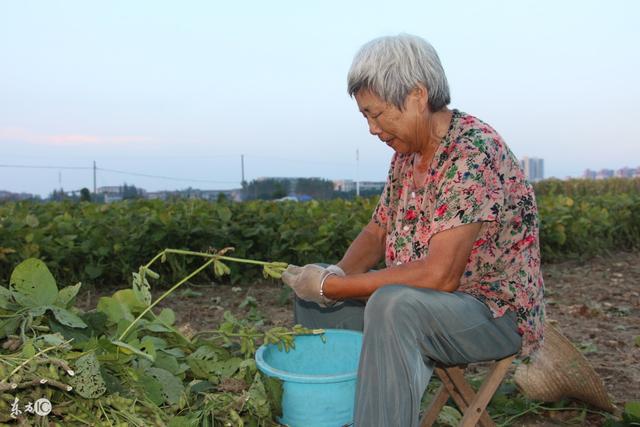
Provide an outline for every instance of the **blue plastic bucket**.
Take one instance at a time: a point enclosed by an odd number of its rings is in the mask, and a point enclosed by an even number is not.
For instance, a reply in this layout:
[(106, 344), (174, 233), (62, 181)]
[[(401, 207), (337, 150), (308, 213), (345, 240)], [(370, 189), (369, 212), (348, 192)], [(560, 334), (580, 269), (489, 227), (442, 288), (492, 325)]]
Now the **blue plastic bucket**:
[(362, 333), (348, 330), (327, 329), (324, 335), (303, 335), (294, 337), (295, 347), (288, 352), (281, 351), (274, 345), (264, 345), (259, 348), (255, 357), (258, 368), (268, 376), (283, 380), (282, 417), (277, 421), (291, 427), (339, 427), (352, 424), (353, 420), (356, 380), (358, 365), (362, 342)]

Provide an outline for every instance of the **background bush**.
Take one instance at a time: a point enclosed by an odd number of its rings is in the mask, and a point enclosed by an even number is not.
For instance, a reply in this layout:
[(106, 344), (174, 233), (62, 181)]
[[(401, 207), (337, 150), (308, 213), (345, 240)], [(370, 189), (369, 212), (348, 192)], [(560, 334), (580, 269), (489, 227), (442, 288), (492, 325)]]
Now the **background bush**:
[[(124, 285), (129, 282), (131, 273), (162, 249), (171, 248), (205, 251), (210, 248), (221, 249), (228, 246), (236, 248), (231, 255), (243, 258), (304, 264), (317, 261), (336, 262), (369, 219), (377, 201), (377, 197), (354, 200), (313, 201), (304, 203), (257, 201), (236, 203), (193, 200), (170, 202), (139, 200), (107, 204), (56, 202), (43, 204), (30, 202), (0, 204), (0, 280), (6, 283), (13, 268), (21, 261), (31, 256), (44, 260), (57, 278), (69, 284), (79, 281), (95, 284)], [(614, 251), (640, 249), (640, 179), (612, 179), (601, 181), (570, 180), (566, 181), (544, 181), (536, 185), (538, 204), (541, 216), (541, 245), (544, 262), (550, 262), (573, 258), (585, 258)], [(165, 266), (165, 284), (173, 277), (183, 276), (193, 260), (169, 257)], [(256, 280), (262, 272), (259, 268), (232, 266), (232, 282)]]

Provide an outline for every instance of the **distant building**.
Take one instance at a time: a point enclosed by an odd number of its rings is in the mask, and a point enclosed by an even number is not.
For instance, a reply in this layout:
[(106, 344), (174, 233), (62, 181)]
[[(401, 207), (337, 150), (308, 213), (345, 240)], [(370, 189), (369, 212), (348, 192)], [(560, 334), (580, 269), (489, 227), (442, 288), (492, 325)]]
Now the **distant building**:
[[(347, 192), (356, 191), (357, 186), (357, 182), (352, 180), (333, 180), (334, 187), (334, 191), (341, 192)], [(378, 182), (370, 181), (359, 181), (359, 187), (360, 191), (381, 191), (386, 183), (387, 182), (382, 181)]]
[(624, 167), (616, 170), (610, 169), (602, 169), (598, 171), (587, 169), (584, 171), (583, 176), (584, 179), (606, 179), (615, 177), (620, 178), (640, 178), (640, 167), (632, 168)]
[(168, 200), (173, 198), (188, 199), (198, 199), (216, 201), (222, 195), (229, 200), (236, 201), (241, 201), (241, 189), (225, 190), (211, 190), (185, 189), (187, 190), (147, 192), (145, 198), (155, 200), (153, 199), (162, 200)]
[(122, 186), (104, 186), (96, 188), (96, 193), (102, 195), (105, 203), (111, 203), (121, 201), (123, 200), (123, 195)]
[(104, 187), (99, 187), (96, 189), (96, 193), (99, 194), (118, 194), (122, 193), (122, 186), (102, 186)]
[(615, 177), (628, 178), (632, 178), (637, 175), (638, 168), (633, 168), (625, 167), (615, 171), (614, 175)]
[(360, 181), (359, 186), (361, 191), (382, 191), (386, 183), (387, 182), (385, 182)]
[(15, 193), (7, 191), (0, 190), (0, 201), (17, 201), (33, 199), (36, 197), (32, 194), (28, 193)]
[(614, 170), (610, 169), (602, 169), (596, 173), (596, 175), (595, 179), (603, 179), (612, 178), (614, 175)]
[(147, 198), (147, 193), (144, 189), (131, 186), (125, 184), (122, 186), (105, 186), (96, 188), (96, 194), (101, 195), (105, 203), (110, 203), (125, 200), (123, 199), (140, 198)]
[(334, 187), (334, 191), (341, 192), (346, 192), (355, 191), (356, 189), (356, 185), (355, 181), (351, 180), (334, 180), (333, 183)]
[(544, 179), (544, 160), (541, 158), (528, 157), (524, 156), (520, 161), (520, 165), (525, 175), (526, 179), (530, 182), (536, 182)]

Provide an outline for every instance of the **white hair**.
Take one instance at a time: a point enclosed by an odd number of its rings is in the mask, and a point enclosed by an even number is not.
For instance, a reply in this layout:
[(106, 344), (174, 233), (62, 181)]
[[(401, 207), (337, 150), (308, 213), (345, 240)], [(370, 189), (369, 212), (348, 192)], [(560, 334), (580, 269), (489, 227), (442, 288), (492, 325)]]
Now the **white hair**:
[(424, 85), (428, 91), (429, 101), (429, 106), (432, 111), (438, 111), (450, 103), (450, 95), (447, 80), (439, 58), (433, 46), (425, 40), (417, 36), (406, 34), (402, 34), (395, 36), (387, 36), (374, 39), (362, 46), (355, 56), (348, 74), (348, 94), (353, 97), (361, 89), (370, 90), (384, 101), (392, 104), (402, 110), (407, 96), (412, 90), (420, 84)]

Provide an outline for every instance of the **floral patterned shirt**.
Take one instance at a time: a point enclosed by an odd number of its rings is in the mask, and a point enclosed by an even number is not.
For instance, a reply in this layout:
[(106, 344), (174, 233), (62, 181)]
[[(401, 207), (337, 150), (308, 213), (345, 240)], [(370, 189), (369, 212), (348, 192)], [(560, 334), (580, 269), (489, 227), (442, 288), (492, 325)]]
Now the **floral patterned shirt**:
[(385, 260), (387, 267), (425, 258), (428, 254), (431, 237), (440, 232), (468, 223), (483, 222), (469, 258), (458, 289), (475, 297), (487, 305), (495, 318), (500, 317), (509, 309), (516, 313), (519, 332), (523, 338), (520, 357), (524, 358), (532, 355), (542, 344), (544, 313), (543, 293), (544, 287), (540, 267), (539, 233), (538, 212), (532, 187), (526, 180), (517, 160), (498, 133), (488, 125), (471, 115), (454, 110), (449, 129), (435, 153), (427, 174), (426, 183), (419, 188), (415, 187), (412, 170), (416, 154), (396, 154), (392, 157), (388, 178), (381, 197), (373, 215), (373, 220), (386, 230)]

